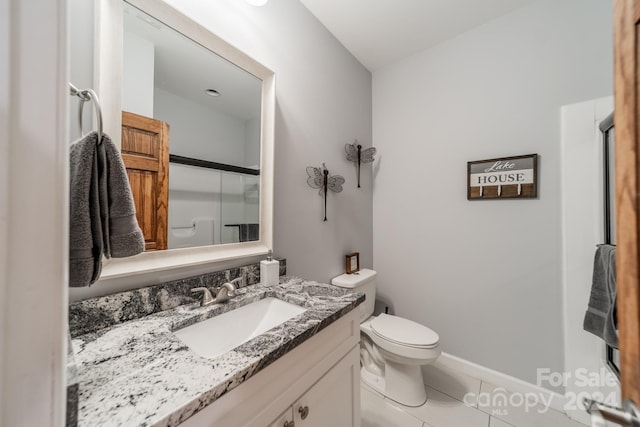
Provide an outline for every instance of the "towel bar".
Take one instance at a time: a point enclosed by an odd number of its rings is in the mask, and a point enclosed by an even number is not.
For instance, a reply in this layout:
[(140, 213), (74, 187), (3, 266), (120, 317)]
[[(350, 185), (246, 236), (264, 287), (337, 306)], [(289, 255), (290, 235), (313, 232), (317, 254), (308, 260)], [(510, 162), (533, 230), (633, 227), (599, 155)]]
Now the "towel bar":
[(91, 89), (87, 89), (79, 90), (76, 86), (69, 82), (70, 95), (78, 97), (80, 100), (78, 114), (80, 135), (84, 136), (83, 129), (83, 107), (85, 102), (93, 101), (96, 116), (98, 139), (98, 144), (102, 143), (103, 130), (102, 113), (97, 94)]

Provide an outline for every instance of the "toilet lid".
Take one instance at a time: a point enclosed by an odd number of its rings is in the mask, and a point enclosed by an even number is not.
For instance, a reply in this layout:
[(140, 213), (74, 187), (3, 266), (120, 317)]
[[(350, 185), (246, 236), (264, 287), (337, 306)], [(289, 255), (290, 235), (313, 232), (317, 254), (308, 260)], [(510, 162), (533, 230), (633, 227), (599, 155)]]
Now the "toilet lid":
[(439, 337), (437, 333), (425, 326), (407, 319), (382, 313), (371, 321), (371, 328), (378, 336), (389, 341), (399, 344), (413, 347), (428, 348), (436, 346), (439, 341)]

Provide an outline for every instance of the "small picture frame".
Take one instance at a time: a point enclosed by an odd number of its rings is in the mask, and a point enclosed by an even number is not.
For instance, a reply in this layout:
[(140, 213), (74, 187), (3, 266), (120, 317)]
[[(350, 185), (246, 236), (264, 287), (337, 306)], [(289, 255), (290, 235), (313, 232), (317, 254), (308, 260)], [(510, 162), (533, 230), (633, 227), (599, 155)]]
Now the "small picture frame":
[(359, 253), (360, 252), (354, 252), (346, 255), (346, 273), (349, 274), (353, 274), (359, 271), (360, 270)]

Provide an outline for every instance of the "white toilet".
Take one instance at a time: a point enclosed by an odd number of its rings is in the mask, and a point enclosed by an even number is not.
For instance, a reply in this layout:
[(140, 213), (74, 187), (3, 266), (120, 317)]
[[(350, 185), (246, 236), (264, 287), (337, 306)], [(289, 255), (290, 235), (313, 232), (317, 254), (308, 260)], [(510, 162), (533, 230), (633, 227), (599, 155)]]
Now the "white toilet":
[(427, 398), (420, 366), (434, 362), (441, 353), (438, 334), (430, 329), (418, 323), (396, 316), (385, 314), (373, 316), (376, 292), (376, 271), (362, 268), (358, 273), (341, 275), (332, 279), (332, 284), (340, 287), (352, 289), (365, 294), (366, 300), (360, 305), (361, 339), (361, 379), (366, 384), (390, 399), (407, 406), (420, 406), (426, 402)]

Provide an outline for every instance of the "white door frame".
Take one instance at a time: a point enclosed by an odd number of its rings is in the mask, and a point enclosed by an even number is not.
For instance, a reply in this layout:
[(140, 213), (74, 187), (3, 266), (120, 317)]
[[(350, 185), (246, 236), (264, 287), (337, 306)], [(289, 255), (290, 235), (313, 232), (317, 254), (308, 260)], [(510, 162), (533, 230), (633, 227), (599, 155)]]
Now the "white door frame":
[(67, 107), (69, 100), (67, 81), (67, 0), (0, 0), (0, 426), (65, 426), (65, 370), (67, 299), (68, 170)]
[[(620, 401), (620, 385), (606, 364), (604, 342), (581, 328), (589, 299), (593, 268), (593, 259), (597, 244), (604, 243), (603, 182), (603, 143), (599, 123), (613, 111), (613, 97), (607, 97), (562, 107), (562, 135), (561, 142), (563, 259), (564, 337), (566, 402), (565, 409), (569, 417), (590, 425), (590, 417), (581, 407), (583, 396), (618, 405)], [(586, 378), (593, 380), (592, 385), (587, 384)]]

